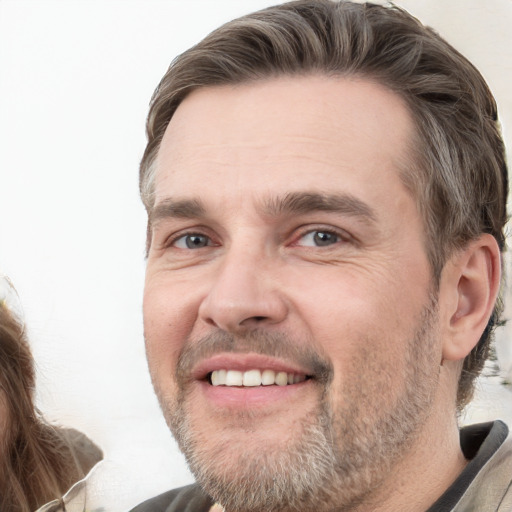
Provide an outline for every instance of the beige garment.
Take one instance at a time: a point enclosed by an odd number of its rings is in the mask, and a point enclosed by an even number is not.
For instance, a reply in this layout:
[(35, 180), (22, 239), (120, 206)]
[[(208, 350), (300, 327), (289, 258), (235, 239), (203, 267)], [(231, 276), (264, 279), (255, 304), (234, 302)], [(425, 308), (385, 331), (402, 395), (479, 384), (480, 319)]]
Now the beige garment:
[(95, 512), (86, 508), (86, 479), (83, 479), (75, 484), (65, 495), (62, 499), (52, 501), (34, 512)]
[(95, 512), (86, 508), (86, 486), (87, 478), (99, 461), (103, 460), (103, 453), (101, 449), (83, 433), (77, 430), (68, 428), (56, 428), (56, 430), (69, 445), (75, 462), (80, 471), (85, 478), (74, 484), (65, 495), (62, 499), (55, 500), (39, 508), (36, 512)]
[(512, 512), (512, 432), (495, 454), (491, 457), (480, 471), (452, 511), (453, 512)]

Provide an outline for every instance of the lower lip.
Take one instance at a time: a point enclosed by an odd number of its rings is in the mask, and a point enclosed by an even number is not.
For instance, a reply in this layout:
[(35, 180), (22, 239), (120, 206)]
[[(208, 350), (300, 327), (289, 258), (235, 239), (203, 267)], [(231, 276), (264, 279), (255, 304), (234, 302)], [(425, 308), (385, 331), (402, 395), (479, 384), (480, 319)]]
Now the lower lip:
[(290, 385), (282, 386), (273, 385), (269, 386), (245, 387), (214, 386), (205, 381), (200, 381), (201, 389), (207, 400), (215, 406), (221, 408), (253, 408), (269, 406), (273, 403), (291, 399), (298, 395), (301, 395), (313, 385), (310, 379), (300, 383)]

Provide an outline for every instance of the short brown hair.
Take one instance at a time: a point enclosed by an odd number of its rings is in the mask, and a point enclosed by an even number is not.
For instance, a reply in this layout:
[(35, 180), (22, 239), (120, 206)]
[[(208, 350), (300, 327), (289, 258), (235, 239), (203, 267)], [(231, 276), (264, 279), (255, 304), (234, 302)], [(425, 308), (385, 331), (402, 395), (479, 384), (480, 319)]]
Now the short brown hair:
[[(276, 76), (318, 73), (336, 76), (356, 75), (381, 83), (405, 100), (415, 121), (417, 133), (413, 134), (413, 164), (401, 177), (415, 198), (425, 226), (427, 251), (436, 285), (447, 257), (483, 233), (492, 233), (503, 251), (505, 243), (503, 229), (506, 221), (507, 171), (495, 100), (481, 75), (471, 63), (438, 35), (399, 7), (326, 0), (300, 0), (268, 8), (227, 23), (173, 61), (153, 96), (147, 121), (148, 142), (140, 167), (140, 192), (147, 211), (151, 211), (154, 200), (154, 178), (156, 158), (166, 128), (181, 101), (196, 88), (256, 81)], [(458, 390), (458, 405), (461, 409), (472, 397), (475, 378), (481, 371), (488, 355), (492, 333), (501, 313), (501, 301), (498, 301), (488, 325), (478, 344), (464, 362)]]

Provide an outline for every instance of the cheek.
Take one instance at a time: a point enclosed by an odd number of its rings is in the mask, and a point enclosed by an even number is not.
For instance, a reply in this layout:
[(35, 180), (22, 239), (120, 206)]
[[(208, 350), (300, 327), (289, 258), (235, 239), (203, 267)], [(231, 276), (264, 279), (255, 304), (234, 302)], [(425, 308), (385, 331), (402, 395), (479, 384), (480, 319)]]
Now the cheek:
[[(324, 280), (321, 276), (314, 276), (315, 286), (298, 286), (292, 296), (299, 316), (305, 319), (313, 333), (322, 333), (314, 336), (318, 341), (327, 340), (336, 346), (340, 341), (342, 345), (352, 342), (355, 335), (359, 338), (367, 336), (381, 338), (382, 333), (393, 332), (398, 333), (409, 328), (428, 298), (425, 286), (410, 287), (392, 280), (374, 276), (355, 276), (341, 271)], [(326, 286), (318, 286), (323, 282)]]
[(414, 287), (408, 286), (398, 280), (384, 279), (382, 275), (373, 279), (368, 276), (344, 274), (340, 270), (326, 285), (319, 294), (319, 287), (312, 287), (295, 302), (299, 317), (304, 319), (312, 338), (331, 360), (335, 370), (335, 378), (337, 385), (343, 387), (345, 382), (360, 379), (361, 372), (374, 376), (375, 392), (379, 391), (378, 386), (399, 386), (398, 381), (405, 371), (407, 347), (415, 335), (416, 323), (424, 306), (428, 301), (428, 286), (423, 282)]
[[(164, 282), (155, 281), (146, 281), (143, 304), (144, 332), (148, 363), (153, 377), (159, 377), (163, 372), (167, 375), (173, 375), (176, 362), (185, 342), (190, 335), (196, 316), (197, 309), (189, 302), (183, 300), (184, 295), (180, 295)], [(179, 301), (176, 297), (180, 297)]]

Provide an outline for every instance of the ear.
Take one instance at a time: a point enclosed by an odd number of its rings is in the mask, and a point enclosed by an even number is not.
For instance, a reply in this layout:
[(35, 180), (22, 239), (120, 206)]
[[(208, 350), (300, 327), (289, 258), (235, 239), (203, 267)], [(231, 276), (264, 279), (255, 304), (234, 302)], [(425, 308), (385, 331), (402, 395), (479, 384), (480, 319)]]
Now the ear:
[(466, 357), (478, 342), (485, 328), (492, 313), (499, 291), (501, 276), (501, 260), (499, 247), (494, 237), (489, 234), (484, 234), (477, 239), (471, 242), (463, 249), (455, 253), (446, 264), (442, 271), (440, 286), (441, 326), (443, 339), (443, 359), (457, 361)]

